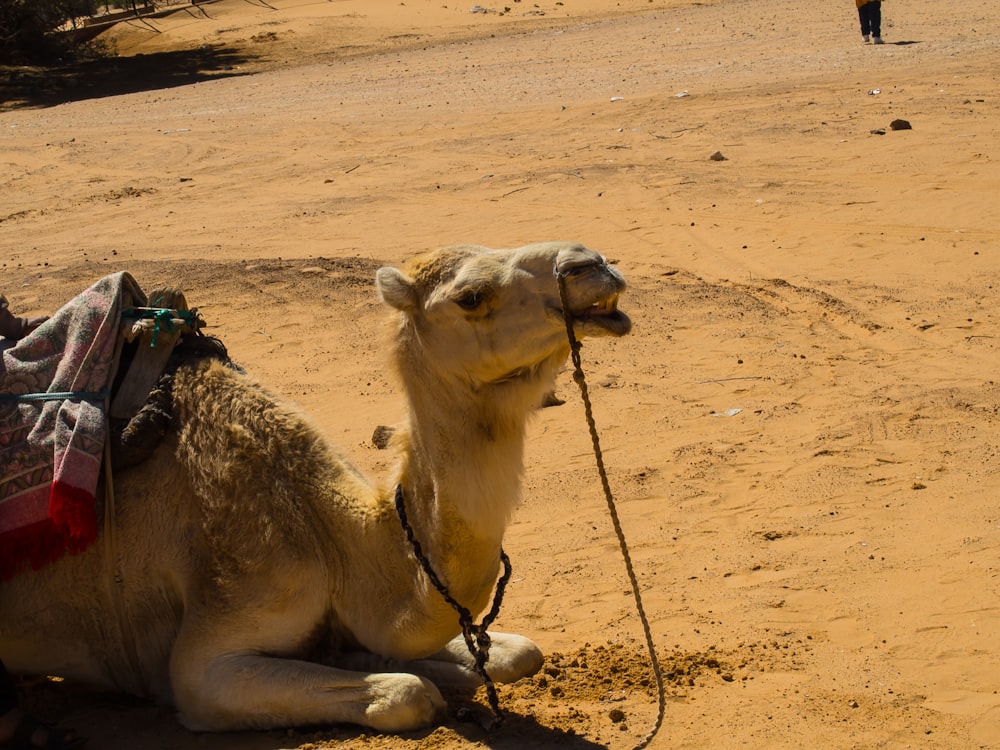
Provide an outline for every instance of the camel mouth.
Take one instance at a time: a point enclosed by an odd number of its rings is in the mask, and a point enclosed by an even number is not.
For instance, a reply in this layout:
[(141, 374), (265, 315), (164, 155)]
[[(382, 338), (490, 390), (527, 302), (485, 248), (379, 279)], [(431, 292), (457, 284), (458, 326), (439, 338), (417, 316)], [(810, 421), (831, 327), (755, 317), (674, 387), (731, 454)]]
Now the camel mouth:
[(620, 294), (616, 293), (608, 297), (598, 300), (582, 310), (571, 311), (571, 315), (576, 325), (582, 327), (584, 333), (591, 335), (603, 335), (623, 336), (631, 330), (631, 319), (617, 307)]
[(566, 310), (560, 310), (561, 314), (572, 320), (575, 331), (582, 336), (623, 336), (631, 330), (631, 319), (617, 308), (621, 292), (626, 289), (626, 282), (618, 271), (602, 255), (577, 248), (577, 252), (560, 254), (554, 270), (560, 286), (560, 299)]

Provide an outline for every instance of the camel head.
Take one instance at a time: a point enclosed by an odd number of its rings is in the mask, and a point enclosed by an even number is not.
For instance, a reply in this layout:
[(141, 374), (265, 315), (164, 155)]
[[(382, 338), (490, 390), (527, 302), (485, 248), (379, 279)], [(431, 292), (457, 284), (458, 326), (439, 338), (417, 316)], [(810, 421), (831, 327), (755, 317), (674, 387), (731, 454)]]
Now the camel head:
[[(401, 330), (398, 367), (404, 372), (409, 368), (425, 369), (447, 380), (461, 382), (475, 391), (497, 386), (532, 385), (534, 389), (551, 387), (553, 379), (570, 352), (557, 275), (563, 276), (575, 337), (622, 336), (630, 330), (631, 320), (617, 308), (618, 297), (627, 285), (621, 275), (603, 256), (576, 243), (549, 242), (508, 250), (493, 250), (476, 246), (458, 246), (414, 257), (402, 270), (385, 266), (378, 271), (377, 281), (381, 299), (400, 312)], [(425, 360), (422, 368), (415, 359)]]

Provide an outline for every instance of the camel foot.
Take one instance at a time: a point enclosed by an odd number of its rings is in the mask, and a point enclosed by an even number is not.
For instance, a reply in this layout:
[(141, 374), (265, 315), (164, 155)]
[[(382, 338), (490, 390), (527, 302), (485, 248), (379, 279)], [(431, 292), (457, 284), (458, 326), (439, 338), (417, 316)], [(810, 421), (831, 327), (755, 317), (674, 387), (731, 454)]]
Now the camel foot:
[(412, 730), (429, 726), (445, 714), (446, 704), (437, 687), (428, 680), (412, 673), (372, 674), (366, 680), (371, 686), (372, 700), (365, 713), (365, 724), (380, 731), (393, 732)]

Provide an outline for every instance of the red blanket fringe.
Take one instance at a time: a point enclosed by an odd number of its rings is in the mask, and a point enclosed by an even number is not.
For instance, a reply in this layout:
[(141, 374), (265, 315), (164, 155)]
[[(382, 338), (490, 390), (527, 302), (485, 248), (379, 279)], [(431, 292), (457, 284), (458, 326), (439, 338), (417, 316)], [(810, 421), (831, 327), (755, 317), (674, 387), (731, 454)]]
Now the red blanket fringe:
[(35, 571), (67, 554), (78, 554), (87, 548), (98, 536), (94, 498), (88, 491), (60, 482), (54, 482), (51, 488), (49, 503), (49, 517), (43, 521), (5, 534), (0, 545), (0, 580), (6, 580), (30, 568)]

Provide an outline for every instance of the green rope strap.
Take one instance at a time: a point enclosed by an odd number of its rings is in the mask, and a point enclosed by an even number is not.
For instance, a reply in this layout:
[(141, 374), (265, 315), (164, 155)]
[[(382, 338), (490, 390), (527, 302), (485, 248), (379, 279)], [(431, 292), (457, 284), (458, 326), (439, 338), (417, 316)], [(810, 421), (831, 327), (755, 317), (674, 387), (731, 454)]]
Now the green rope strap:
[(109, 396), (109, 391), (105, 390), (95, 392), (63, 392), (18, 394), (0, 393), (0, 401), (17, 402), (52, 401), (59, 400), (102, 401)]
[[(153, 334), (150, 346), (155, 349), (160, 331), (171, 333), (175, 332), (182, 326), (186, 327), (193, 331), (197, 331), (204, 323), (196, 309), (186, 310), (180, 310), (165, 308), (139, 307), (127, 310), (123, 313), (123, 317), (134, 321), (147, 320), (153, 320)], [(180, 322), (181, 326), (176, 325)]]
[[(138, 321), (148, 319), (153, 321), (153, 332), (151, 347), (155, 348), (159, 331), (173, 333), (183, 326), (195, 332), (205, 324), (196, 310), (178, 310), (163, 308), (136, 307), (125, 310), (122, 315), (124, 320)], [(18, 394), (0, 393), (0, 402), (30, 402), (63, 400), (104, 401), (110, 394), (108, 389), (95, 392), (62, 392)], [(176, 322), (180, 321), (181, 327)]]

